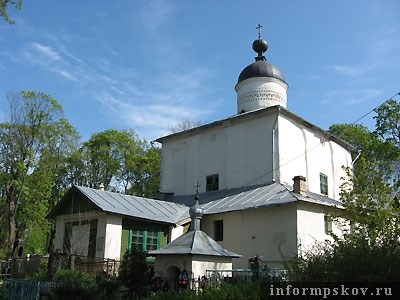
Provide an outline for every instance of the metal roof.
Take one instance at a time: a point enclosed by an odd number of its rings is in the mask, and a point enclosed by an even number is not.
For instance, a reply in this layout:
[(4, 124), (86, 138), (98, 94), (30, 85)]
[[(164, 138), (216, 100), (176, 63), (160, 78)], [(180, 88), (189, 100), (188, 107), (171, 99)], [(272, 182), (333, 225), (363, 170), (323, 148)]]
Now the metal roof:
[[(278, 183), (274, 183), (267, 185), (246, 187), (208, 192), (199, 195), (199, 203), (203, 209), (205, 214), (213, 214), (225, 212), (249, 209), (281, 204), (290, 203), (301, 201), (328, 206), (344, 207), (343, 206), (342, 202), (317, 194), (308, 192), (305, 197), (291, 191), (291, 187)], [(193, 195), (188, 195), (186, 196), (173, 196), (170, 201), (186, 205), (193, 205)]]
[(149, 251), (149, 254), (154, 255), (163, 255), (180, 254), (203, 255), (217, 256), (230, 257), (235, 258), (242, 256), (238, 254), (225, 249), (206, 234), (200, 230), (195, 230), (188, 232), (174, 240), (163, 248), (158, 250)]
[[(76, 189), (80, 192), (100, 209), (106, 212), (119, 214), (131, 217), (145, 219), (173, 224), (177, 224), (181, 220), (189, 217), (188, 210), (189, 212), (189, 207), (181, 204), (158, 200), (128, 195), (112, 192), (77, 186), (73, 186), (72, 189)], [(68, 201), (64, 197), (63, 201)]]

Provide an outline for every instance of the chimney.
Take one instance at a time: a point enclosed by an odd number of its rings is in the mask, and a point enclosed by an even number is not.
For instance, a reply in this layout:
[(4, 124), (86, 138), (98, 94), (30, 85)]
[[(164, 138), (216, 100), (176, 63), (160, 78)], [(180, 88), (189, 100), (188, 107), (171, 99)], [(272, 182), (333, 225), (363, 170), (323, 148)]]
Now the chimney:
[(303, 176), (295, 176), (293, 179), (294, 182), (293, 187), (293, 192), (301, 195), (302, 196), (306, 196), (307, 194), (307, 187), (306, 178)]
[(101, 183), (99, 186), (99, 190), (104, 191), (105, 189), (103, 184)]

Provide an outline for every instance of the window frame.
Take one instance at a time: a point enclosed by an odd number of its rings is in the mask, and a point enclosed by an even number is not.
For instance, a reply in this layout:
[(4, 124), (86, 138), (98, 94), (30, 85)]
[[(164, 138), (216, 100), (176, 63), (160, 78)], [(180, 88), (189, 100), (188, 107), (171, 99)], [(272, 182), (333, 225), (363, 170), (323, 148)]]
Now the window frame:
[[(133, 246), (133, 245), (141, 247), (142, 250), (145, 251), (157, 250), (160, 249), (161, 240), (161, 236), (162, 232), (161, 231), (141, 230), (136, 230), (132, 228), (129, 231), (129, 232), (128, 248), (130, 252)], [(154, 235), (150, 237), (149, 233), (154, 234), (156, 234), (157, 238), (156, 249), (154, 249), (154, 247), (151, 249), (148, 248), (148, 244), (149, 245), (155, 246), (155, 243), (148, 243), (148, 238), (150, 238), (154, 239)], [(135, 235), (139, 237), (142, 237), (142, 243), (136, 243), (134, 244), (133, 238)], [(139, 234), (134, 234), (134, 233), (138, 233)]]
[(214, 236), (214, 240), (217, 241), (223, 241), (224, 233), (224, 227), (223, 220), (221, 219), (219, 220), (214, 220), (213, 222)]
[(326, 235), (330, 235), (332, 232), (332, 217), (329, 215), (324, 215), (324, 232)]
[[(219, 190), (219, 174), (217, 173), (215, 174), (213, 174), (206, 176), (206, 192)], [(209, 180), (211, 181), (209, 184)]]
[(324, 195), (328, 196), (329, 190), (328, 180), (328, 176), (326, 174), (322, 173), (320, 173), (320, 192), (323, 196)]

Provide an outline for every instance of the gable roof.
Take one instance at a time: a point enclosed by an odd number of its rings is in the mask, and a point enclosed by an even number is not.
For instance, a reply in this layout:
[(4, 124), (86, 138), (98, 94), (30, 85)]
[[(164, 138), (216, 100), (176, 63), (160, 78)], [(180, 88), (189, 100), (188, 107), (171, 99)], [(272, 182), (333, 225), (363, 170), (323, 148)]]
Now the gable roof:
[[(279, 183), (273, 183), (268, 185), (244, 187), (225, 190), (221, 190), (203, 193), (199, 195), (199, 203), (203, 210), (205, 215), (233, 211), (264, 207), (301, 201), (327, 206), (332, 206), (340, 208), (344, 208), (342, 202), (318, 194), (307, 192), (307, 196), (302, 196), (293, 192), (290, 187)], [(173, 196), (170, 201), (186, 205), (192, 205), (194, 195), (187, 195), (185, 196)]]
[(149, 251), (149, 254), (154, 255), (182, 254), (203, 255), (217, 256), (230, 257), (241, 257), (241, 255), (232, 252), (225, 249), (201, 230), (195, 230), (187, 232), (181, 236), (171, 242), (161, 249), (157, 250)]
[(63, 198), (49, 214), (48, 218), (52, 219), (61, 214), (63, 208), (70, 200), (73, 193), (79, 193), (101, 210), (105, 212), (118, 214), (130, 217), (150, 220), (172, 224), (178, 224), (180, 220), (188, 218), (189, 207), (181, 204), (158, 200), (134, 196), (84, 187), (76, 186), (72, 186), (72, 187)]
[(349, 151), (355, 150), (355, 147), (349, 143), (329, 133), (325, 130), (306, 120), (298, 115), (279, 105), (275, 105), (270, 107), (262, 108), (239, 114), (237, 114), (227, 118), (206, 124), (200, 126), (161, 137), (155, 140), (156, 142), (163, 143), (167, 142), (174, 139), (178, 137), (184, 137), (189, 136), (196, 135), (207, 129), (216, 127), (220, 126), (224, 124), (230, 124), (230, 122), (241, 122), (248, 118), (255, 118), (262, 117), (267, 114), (282, 114), (293, 120), (294, 120), (300, 123), (304, 126), (313, 130), (314, 131), (319, 132), (325, 136), (327, 140), (331, 140), (335, 142)]

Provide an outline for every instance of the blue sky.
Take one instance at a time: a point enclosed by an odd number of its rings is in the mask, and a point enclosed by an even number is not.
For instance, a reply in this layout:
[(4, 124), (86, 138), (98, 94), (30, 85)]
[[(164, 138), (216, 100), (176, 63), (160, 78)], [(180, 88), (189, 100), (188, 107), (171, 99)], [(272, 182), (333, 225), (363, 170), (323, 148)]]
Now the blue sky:
[[(8, 93), (23, 90), (34, 90), (50, 94), (62, 104), (66, 116), (82, 135), (82, 140), (87, 140), (93, 133), (108, 129), (133, 129), (143, 138), (149, 141), (169, 133), (168, 127), (184, 119), (201, 120), (208, 123), (234, 115), (236, 111), (236, 95), (234, 88), (239, 74), (243, 68), (254, 61), (255, 54), (251, 48), (252, 41), (257, 38), (257, 23), (263, 24), (263, 37), (269, 42), (269, 49), (266, 53), (267, 60), (280, 68), (288, 83), (288, 109), (324, 129), (335, 123), (351, 123), (400, 91), (400, 1), (339, 0), (331, 1), (306, 0), (302, 1), (256, 1), (122, 0), (114, 1), (92, 0), (78, 1), (24, 0), (22, 10), (8, 10), (17, 23), (11, 26), (0, 20), (0, 120), (4, 121)], [(371, 114), (360, 122), (372, 128), (373, 123)]]

